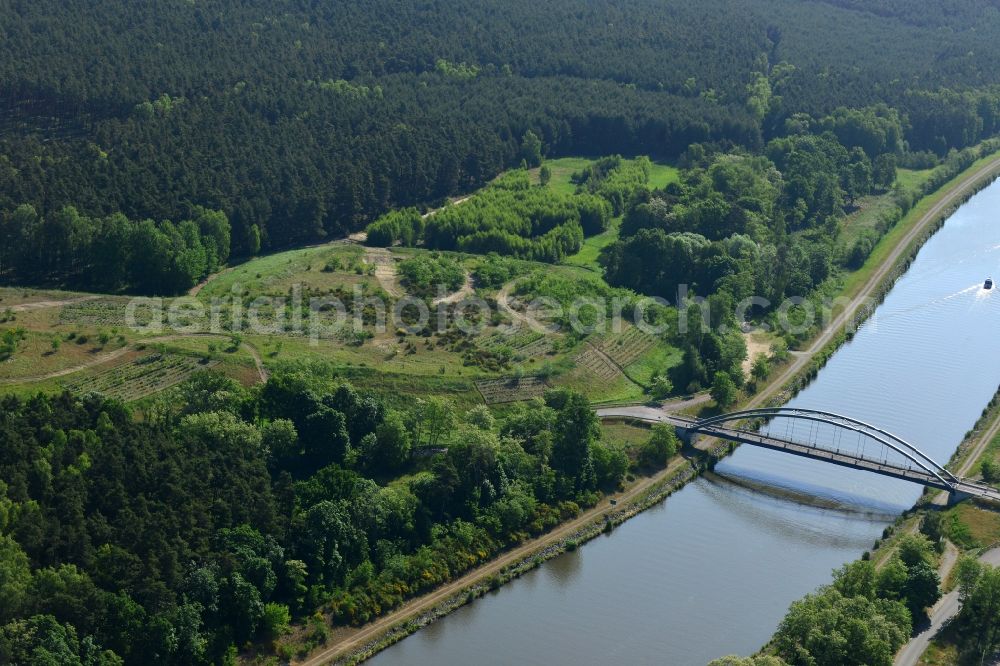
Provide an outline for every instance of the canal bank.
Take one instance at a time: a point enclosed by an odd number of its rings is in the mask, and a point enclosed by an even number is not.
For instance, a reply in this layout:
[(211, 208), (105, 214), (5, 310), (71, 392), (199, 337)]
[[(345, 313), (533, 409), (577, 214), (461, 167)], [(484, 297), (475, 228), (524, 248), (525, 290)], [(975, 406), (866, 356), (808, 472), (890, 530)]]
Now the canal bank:
[(334, 663), (338, 665), (356, 664), (366, 660), (434, 622), (517, 579), (555, 558), (573, 553), (581, 546), (599, 537), (611, 535), (616, 528), (643, 511), (663, 501), (715, 462), (706, 456), (698, 456), (694, 459), (679, 460), (675, 469), (668, 469), (663, 478), (642, 490), (636, 498), (621, 506), (602, 511), (599, 519), (588, 519), (584, 526), (569, 525), (568, 533), (559, 533), (557, 539), (547, 539), (548, 545), (532, 549), (531, 554), (524, 556), (515, 551), (511, 564), (506, 564), (507, 557), (496, 563), (491, 574), (480, 571), (471, 573), (468, 580), (459, 580), (458, 589), (404, 622), (394, 623), (389, 629), (351, 649), (335, 661), (326, 660), (320, 655), (306, 663)]
[[(871, 258), (880, 260), (880, 265), (872, 269), (867, 280), (853, 292), (859, 300), (881, 291), (895, 279), (896, 266), (900, 265), (900, 259), (918, 247), (921, 240), (959, 200), (963, 200), (1000, 166), (1000, 162), (994, 156), (979, 162), (918, 204), (917, 217), (908, 224), (902, 222), (888, 235), (882, 256)], [(392, 642), (461, 605), (468, 596), (467, 589), (458, 594), (439, 596), (435, 593), (416, 599), (377, 622), (352, 632), (304, 662), (310, 664), (328, 663), (337, 659), (355, 661)], [(774, 374), (775, 378), (751, 403), (761, 404), (765, 401), (784, 401), (774, 397), (786, 382), (804, 373), (815, 374), (810, 365), (818, 370), (837, 346), (847, 339), (836, 335), (845, 325), (847, 319), (835, 321), (835, 325), (818, 337), (808, 352)], [(499, 570), (494, 568), (477, 579), (474, 572), (466, 577), (472, 586), (473, 596), (500, 573), (500, 580), (507, 576), (504, 570), (524, 572), (516, 562)], [(672, 479), (664, 473), (651, 480), (644, 492), (668, 487)], [(576, 541), (576, 537), (566, 538), (555, 533), (542, 536), (541, 540), (560, 540), (563, 550), (567, 541)], [(547, 545), (544, 550), (547, 557), (554, 551)], [(536, 558), (532, 555), (529, 559), (533, 563)]]
[[(569, 643), (583, 638), (588, 647), (579, 657), (587, 664), (599, 659), (608, 646), (641, 662), (648, 655), (672, 655), (671, 663), (702, 663), (725, 652), (752, 652), (765, 642), (790, 601), (828, 580), (831, 569), (857, 557), (883, 531), (886, 515), (904, 511), (920, 494), (912, 486), (874, 483), (800, 461), (782, 460), (762, 452), (741, 449), (718, 467), (721, 475), (808, 492), (852, 508), (849, 516), (760, 496), (736, 484), (723, 485), (699, 479), (669, 501), (620, 528), (614, 539), (602, 540), (571, 557), (596, 563), (581, 585), (542, 579), (546, 568), (532, 574), (534, 583), (520, 581), (509, 589), (520, 590), (513, 605), (495, 601), (511, 592), (503, 590), (476, 610), (464, 608), (448, 619), (376, 658), (376, 664), (396, 652), (393, 663), (431, 663), (436, 659), (464, 659), (467, 640), (478, 646), (475, 654), (502, 654), (507, 659), (559, 662), (558, 656), (546, 653), (543, 641), (532, 641), (522, 654), (523, 632), (559, 632), (563, 624), (549, 620), (572, 615), (576, 629), (564, 638)], [(984, 218), (970, 222), (958, 214), (947, 226), (959, 228), (960, 242), (936, 235), (919, 254), (914, 266), (930, 255), (930, 266), (900, 278), (897, 287), (909, 281), (903, 304), (890, 303), (896, 288), (879, 310), (873, 326), (865, 326), (819, 373), (823, 380), (810, 385), (796, 399), (824, 409), (837, 402), (840, 411), (882, 424), (914, 441), (934, 440), (937, 458), (948, 459), (952, 448), (996, 388), (994, 380), (980, 398), (981, 387), (959, 392), (963, 375), (946, 372), (940, 357), (975, 348), (966, 333), (977, 324), (983, 299), (970, 289), (999, 257), (989, 253), (1000, 244)], [(635, 589), (644, 604), (610, 602), (634, 586), (601, 570), (613, 571), (627, 570), (648, 589), (670, 585), (652, 598)], [(729, 617), (731, 645), (719, 646), (717, 634), (705, 634), (697, 617), (709, 623), (735, 606), (747, 613)], [(637, 551), (661, 548), (663, 571), (634, 558)], [(630, 619), (629, 631), (605, 633), (606, 613)], [(938, 380), (951, 397), (921, 399), (917, 387), (933, 388)], [(627, 536), (637, 528), (671, 534), (668, 542)], [(958, 429), (913, 427), (935, 413)], [(970, 365), (961, 354), (952, 365), (968, 374), (996, 374)], [(606, 592), (603, 602), (575, 592), (581, 587)], [(952, 328), (918, 329), (943, 317), (951, 322)], [(605, 610), (597, 616), (577, 610), (591, 601)], [(649, 630), (647, 617), (659, 617), (666, 625)], [(862, 362), (846, 351), (869, 347)], [(732, 554), (735, 548), (746, 555), (736, 562), (719, 554)], [(688, 579), (677, 581), (675, 566), (685, 566)], [(998, 208), (995, 195), (988, 195), (984, 210)], [(919, 364), (925, 372), (907, 377), (906, 369)], [(708, 580), (711, 574), (713, 585), (692, 585), (690, 581)], [(926, 255), (932, 244), (945, 249)], [(669, 517), (648, 524), (645, 517)], [(535, 621), (528, 626), (518, 621), (528, 617)], [(704, 648), (684, 650), (691, 642)], [(957, 270), (945, 280), (939, 279), (951, 269)], [(587, 637), (602, 637), (596, 646)], [(597, 551), (611, 544), (610, 554)], [(496, 644), (489, 635), (506, 638)], [(629, 605), (642, 608), (636, 616)]]

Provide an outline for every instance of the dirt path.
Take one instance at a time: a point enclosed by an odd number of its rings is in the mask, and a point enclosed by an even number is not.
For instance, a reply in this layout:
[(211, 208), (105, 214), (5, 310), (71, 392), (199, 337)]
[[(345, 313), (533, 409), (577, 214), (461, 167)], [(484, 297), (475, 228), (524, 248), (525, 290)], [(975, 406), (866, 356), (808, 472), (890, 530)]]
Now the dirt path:
[[(162, 343), (186, 339), (211, 337), (220, 338), (227, 338), (227, 336), (214, 333), (191, 333), (189, 334), (175, 334), (142, 340), (140, 341), (145, 344), (151, 344)], [(268, 380), (269, 374), (264, 365), (262, 356), (257, 348), (249, 342), (242, 341), (240, 346), (247, 350), (253, 360), (260, 379), (262, 383)]]
[(404, 294), (399, 282), (394, 260), (390, 251), (386, 249), (366, 247), (364, 262), (375, 265), (375, 276), (383, 290), (394, 298), (401, 298)]
[(757, 356), (762, 355), (767, 356), (770, 352), (770, 343), (754, 338), (754, 334), (750, 333), (744, 333), (743, 335), (747, 349), (747, 355), (742, 364), (742, 368), (745, 376), (749, 377), (753, 366), (753, 363)]
[(89, 295), (77, 298), (62, 300), (49, 300), (26, 303), (12, 306), (3, 309), (16, 313), (64, 306), (93, 300), (103, 297), (100, 295)]
[(459, 205), (469, 200), (473, 195), (470, 194), (453, 200), (444, 206), (434, 209), (428, 211), (421, 216), (421, 217), (425, 219), (435, 214), (444, 208), (450, 206), (454, 206)]
[(269, 378), (269, 373), (264, 365), (262, 357), (258, 349), (249, 343), (243, 342), (242, 345), (252, 357), (259, 376), (262, 383), (266, 383)]
[(516, 324), (517, 321), (523, 324), (535, 331), (544, 333), (547, 332), (544, 326), (530, 317), (514, 309), (511, 305), (509, 300), (516, 283), (516, 279), (502, 286), (500, 291), (496, 294), (496, 300), (498, 308), (512, 318)]
[(292, 662), (305, 666), (319, 666), (330, 662), (366, 644), (394, 626), (434, 607), (471, 585), (487, 577), (498, 574), (505, 567), (528, 558), (534, 553), (559, 542), (595, 520), (602, 520), (605, 514), (620, 510), (620, 506), (639, 498), (646, 491), (690, 463), (685, 459), (676, 459), (666, 469), (655, 475), (642, 480), (615, 497), (619, 506), (614, 508), (606, 500), (574, 519), (560, 525), (550, 532), (508, 551), (495, 559), (426, 595), (414, 599), (382, 618), (360, 628), (349, 630), (349, 634), (334, 645), (301, 662)]
[(470, 273), (466, 272), (464, 282), (461, 288), (457, 291), (449, 295), (437, 299), (433, 301), (433, 305), (459, 303), (474, 294), (474, 284)]
[(187, 295), (191, 297), (196, 297), (204, 287), (217, 278), (234, 270), (237, 266), (230, 266), (208, 276), (189, 290)]

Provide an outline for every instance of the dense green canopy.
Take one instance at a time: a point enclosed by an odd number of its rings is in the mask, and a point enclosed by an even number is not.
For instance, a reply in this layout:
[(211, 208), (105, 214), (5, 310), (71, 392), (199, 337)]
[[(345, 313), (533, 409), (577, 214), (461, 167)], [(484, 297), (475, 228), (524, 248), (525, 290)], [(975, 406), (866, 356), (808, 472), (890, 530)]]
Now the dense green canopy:
[[(381, 400), (334, 378), (327, 367), (281, 370), (264, 385), (248, 390), (220, 375), (197, 373), (163, 403), (137, 419), (123, 405), (94, 396), (0, 397), (0, 661), (6, 663), (194, 664), (217, 663), (231, 647), (275, 638), (291, 618), (309, 616), (321, 603), (330, 602), (337, 623), (360, 623), (460, 573), (512, 543), (545, 530), (597, 499), (597, 489), (618, 487), (630, 463), (621, 449), (601, 443), (593, 411), (581, 395), (554, 391), (543, 402), (520, 405), (499, 421), (481, 408), (460, 416), (446, 399), (428, 397), (404, 412), (388, 409)], [(43, 650), (59, 652), (55, 662), (38, 661)]]
[(360, 4), (270, 0), (174, 2), (3, 0), (0, 57), (0, 211), (10, 214), (19, 204), (31, 204), (43, 218), (71, 204), (86, 216), (160, 220), (188, 220), (193, 205), (223, 211), (232, 222), (235, 255), (330, 237), (369, 222), (392, 207), (426, 203), (482, 184), (523, 159), (532, 167), (540, 154), (643, 154), (676, 158), (693, 142), (715, 142), (757, 150), (766, 139), (787, 133), (800, 114), (832, 115), (826, 126), (849, 148), (859, 146), (871, 157), (906, 142), (911, 150), (943, 154), (996, 132), (1000, 115), (997, 91), (1000, 35), (994, 2), (971, 0), (925, 5), (867, 0), (726, 2), (722, 1), (638, 0), (626, 8), (605, 0), (581, 4), (573, 0), (415, 4), (399, 0), (377, 0)]

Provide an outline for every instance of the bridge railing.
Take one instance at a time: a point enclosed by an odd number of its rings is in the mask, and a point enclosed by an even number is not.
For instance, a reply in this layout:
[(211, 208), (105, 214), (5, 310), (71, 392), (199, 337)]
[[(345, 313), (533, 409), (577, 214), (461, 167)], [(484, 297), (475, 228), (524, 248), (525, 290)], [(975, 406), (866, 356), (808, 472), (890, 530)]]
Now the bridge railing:
[[(928, 474), (938, 481), (942, 487), (951, 488), (960, 480), (953, 474), (913, 445), (885, 430), (859, 420), (830, 412), (798, 408), (765, 408), (728, 413), (695, 421), (685, 428), (690, 433), (708, 432), (714, 427), (735, 422), (755, 422), (767, 427), (776, 419), (788, 419), (791, 423), (800, 422), (829, 426), (836, 430), (858, 433), (859, 437), (875, 443), (882, 448), (884, 462), (888, 464), (890, 452), (897, 454), (905, 465), (914, 471)], [(819, 444), (817, 434), (811, 427), (808, 442), (802, 442), (786, 436), (786, 441), (830, 453), (841, 453), (840, 449), (832, 449)], [(740, 430), (744, 432), (758, 432), (759, 428), (750, 426)], [(879, 462), (865, 457), (862, 453), (857, 454), (858, 458)], [(770, 438), (781, 439), (769, 433)]]

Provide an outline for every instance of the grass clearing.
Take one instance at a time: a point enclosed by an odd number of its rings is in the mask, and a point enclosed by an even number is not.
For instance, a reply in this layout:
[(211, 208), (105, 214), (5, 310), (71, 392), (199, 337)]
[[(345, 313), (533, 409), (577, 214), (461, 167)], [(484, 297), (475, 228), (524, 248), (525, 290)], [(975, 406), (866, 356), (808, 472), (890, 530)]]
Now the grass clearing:
[(624, 372), (634, 382), (644, 387), (650, 386), (654, 377), (665, 374), (672, 368), (682, 363), (684, 353), (678, 348), (660, 342), (632, 362), (624, 366)]
[[(611, 220), (609, 227), (606, 231), (585, 239), (580, 251), (564, 259), (563, 263), (588, 269), (600, 273), (602, 269), (598, 262), (601, 251), (618, 239), (622, 218), (618, 217)], [(573, 172), (579, 171), (594, 161), (586, 158), (561, 158), (545, 162), (552, 171), (552, 178), (548, 186), (560, 192), (571, 194), (576, 191), (576, 186), (570, 180)], [(649, 187), (660, 190), (670, 183), (679, 181), (680, 172), (678, 168), (665, 163), (654, 162), (649, 176)]]
[[(551, 175), (548, 187), (562, 193), (569, 194), (575, 193), (577, 186), (572, 181), (573, 173), (581, 171), (595, 161), (596, 158), (573, 156), (545, 160), (544, 164), (550, 169)], [(661, 189), (670, 183), (679, 181), (681, 171), (676, 167), (664, 162), (653, 162), (651, 171), (649, 175), (649, 187), (657, 189)], [(529, 170), (534, 183), (538, 183), (540, 168)], [(626, 164), (634, 160), (626, 158)]]
[(650, 436), (650, 428), (646, 426), (635, 425), (625, 422), (601, 422), (602, 440), (609, 442), (615, 442), (623, 444), (628, 448), (632, 448), (640, 446), (646, 442)]
[(863, 232), (870, 229), (878, 232), (884, 215), (890, 213), (896, 206), (891, 192), (884, 194), (860, 198), (856, 203), (857, 209), (843, 219), (838, 238), (838, 244), (843, 248), (851, 248)]
[[(571, 181), (572, 173), (580, 171), (592, 163), (594, 159), (585, 157), (565, 157), (545, 160), (544, 164), (551, 170), (551, 178), (547, 186), (560, 193), (570, 195), (575, 193), (577, 186)], [(538, 183), (540, 168), (530, 170), (533, 182)]]
[(936, 168), (917, 170), (902, 168), (897, 168), (897, 183), (904, 188), (914, 190), (923, 185), (924, 182), (934, 174)]
[(336, 366), (368, 368), (376, 368), (380, 371), (421, 376), (435, 375), (452, 377), (458, 375), (472, 376), (478, 373), (464, 366), (461, 355), (435, 345), (435, 341), (421, 336), (407, 336), (400, 339), (385, 334), (360, 344), (347, 344), (334, 340), (320, 339), (314, 343), (304, 336), (290, 336), (281, 338), (281, 347), (277, 349), (277, 340), (272, 336), (251, 336), (246, 339), (256, 346), (266, 358), (276, 360), (305, 359), (324, 360)]
[(620, 368), (605, 354), (594, 345), (586, 343), (574, 358), (577, 365), (585, 369), (595, 376), (597, 379), (605, 381), (612, 381), (622, 376), (623, 374)]
[(14, 287), (0, 287), (0, 312), (12, 307), (48, 301), (54, 301), (67, 300), (87, 296), (87, 294), (76, 292)]
[(636, 361), (657, 344), (657, 340), (635, 326), (627, 325), (620, 334), (604, 336), (596, 341), (598, 348), (618, 365), (624, 367)]
[(959, 653), (957, 645), (953, 643), (944, 641), (939, 636), (931, 642), (918, 662), (919, 666), (953, 666), (959, 663)]
[(131, 299), (127, 297), (104, 297), (96, 299), (72, 303), (60, 307), (58, 324), (69, 325), (123, 327), (125, 323), (125, 316), (128, 303)]
[(551, 337), (543, 336), (539, 334), (534, 340), (521, 346), (515, 346), (516, 359), (530, 361), (543, 359), (553, 353), (553, 341)]
[(382, 396), (390, 407), (401, 409), (411, 408), (416, 400), (432, 395), (449, 399), (457, 410), (464, 411), (483, 403), (482, 397), (477, 390), (471, 377), (465, 378), (454, 378), (434, 376), (418, 376), (389, 372), (382, 369), (351, 367), (353, 368), (337, 368), (336, 374), (347, 379), (358, 389), (369, 390), (378, 395)]
[(356, 284), (365, 284), (373, 288), (377, 282), (371, 276), (371, 269), (362, 262), (364, 249), (351, 243), (335, 243), (276, 253), (255, 258), (224, 271), (208, 282), (200, 292), (198, 297), (203, 300), (231, 297), (235, 287), (245, 293), (283, 295), (296, 283), (324, 291), (342, 286), (351, 287)]
[(577, 366), (555, 377), (550, 380), (553, 385), (578, 391), (587, 397), (592, 403), (606, 403), (639, 402), (646, 399), (643, 388), (632, 381), (619, 372), (616, 376), (610, 379), (602, 379), (587, 367)]
[(476, 381), (476, 387), (486, 404), (491, 405), (530, 400), (543, 395), (550, 388), (544, 378), (536, 376), (526, 376)]
[[(882, 222), (882, 216), (889, 213), (896, 207), (892, 189), (882, 194), (863, 197), (857, 201), (857, 209), (845, 217), (841, 224), (838, 244), (843, 248), (850, 248), (865, 230), (872, 229), (880, 232), (878, 228)], [(901, 169), (897, 170), (897, 185), (905, 190), (912, 191), (918, 190), (928, 178), (934, 174), (935, 169), (918, 170)]]
[(563, 263), (601, 273), (602, 269), (598, 261), (602, 250), (618, 240), (621, 222), (621, 218), (614, 218), (611, 222), (609, 228), (603, 232), (585, 239), (579, 252), (564, 259)]
[(660, 162), (653, 162), (652, 169), (650, 173), (649, 182), (650, 186), (656, 189), (661, 189), (674, 182), (679, 182), (680, 176), (680, 170), (676, 167), (666, 163)]
[(623, 373), (632, 382), (644, 388), (650, 386), (654, 377), (662, 374), (682, 361), (683, 354), (680, 350), (646, 333), (637, 327), (627, 323), (620, 333), (611, 333), (604, 335), (596, 335), (589, 339), (578, 355), (578, 363), (591, 370), (601, 378), (610, 379)]

